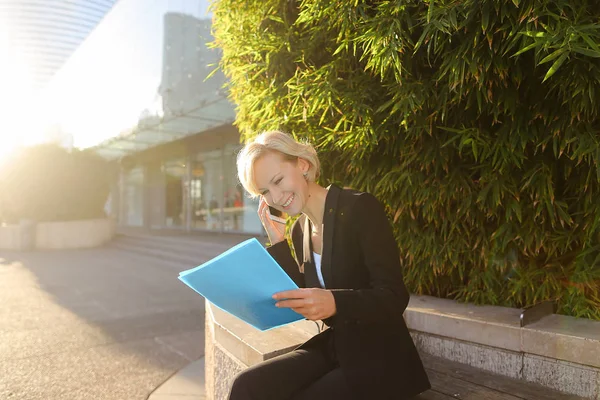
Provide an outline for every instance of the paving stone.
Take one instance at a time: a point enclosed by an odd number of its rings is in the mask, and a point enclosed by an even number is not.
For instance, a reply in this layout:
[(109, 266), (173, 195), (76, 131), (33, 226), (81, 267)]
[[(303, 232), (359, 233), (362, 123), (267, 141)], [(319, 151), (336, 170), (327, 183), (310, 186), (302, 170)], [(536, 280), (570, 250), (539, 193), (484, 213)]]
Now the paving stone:
[[(0, 399), (14, 400), (61, 399), (144, 400), (169, 377), (204, 354), (204, 300), (176, 278), (182, 266), (168, 260), (153, 260), (108, 246), (100, 249), (22, 253), (14, 252), (0, 252), (0, 366)], [(215, 257), (222, 247), (213, 246)]]

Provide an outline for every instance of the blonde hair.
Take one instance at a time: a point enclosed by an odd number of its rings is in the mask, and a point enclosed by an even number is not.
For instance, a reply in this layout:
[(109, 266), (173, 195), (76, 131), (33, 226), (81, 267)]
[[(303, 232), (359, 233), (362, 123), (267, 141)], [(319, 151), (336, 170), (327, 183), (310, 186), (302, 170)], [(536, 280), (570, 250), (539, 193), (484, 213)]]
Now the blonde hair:
[(320, 171), (320, 163), (316, 151), (312, 145), (308, 143), (302, 143), (296, 140), (288, 134), (278, 131), (268, 131), (262, 133), (246, 144), (238, 154), (237, 159), (237, 168), (239, 180), (245, 189), (254, 197), (258, 197), (260, 193), (256, 185), (254, 178), (254, 164), (259, 158), (268, 153), (280, 153), (286, 161), (295, 161), (301, 158), (307, 161), (310, 165), (307, 175), (308, 181), (314, 181), (319, 177)]

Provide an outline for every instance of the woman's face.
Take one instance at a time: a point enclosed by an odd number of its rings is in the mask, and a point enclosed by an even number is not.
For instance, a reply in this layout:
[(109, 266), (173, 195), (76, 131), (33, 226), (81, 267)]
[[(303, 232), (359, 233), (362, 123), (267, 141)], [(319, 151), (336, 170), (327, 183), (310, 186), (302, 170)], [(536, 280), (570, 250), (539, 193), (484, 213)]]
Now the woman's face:
[(277, 152), (269, 152), (256, 160), (254, 166), (254, 177), (256, 185), (267, 204), (292, 216), (301, 213), (305, 206), (308, 199), (308, 184), (303, 174), (309, 170), (310, 164), (305, 159), (299, 158), (295, 161), (291, 161), (285, 160), (282, 154)]

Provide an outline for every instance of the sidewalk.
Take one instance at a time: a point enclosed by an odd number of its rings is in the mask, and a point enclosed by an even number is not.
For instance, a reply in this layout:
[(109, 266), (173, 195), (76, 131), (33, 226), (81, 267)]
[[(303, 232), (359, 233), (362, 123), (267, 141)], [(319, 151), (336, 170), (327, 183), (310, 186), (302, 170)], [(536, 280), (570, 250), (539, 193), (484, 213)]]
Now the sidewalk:
[[(112, 243), (100, 248), (68, 251), (0, 252), (0, 394), (0, 399), (29, 400), (95, 399), (110, 400), (147, 400), (151, 392), (154, 398), (172, 398), (203, 399), (203, 365), (197, 362), (204, 356), (204, 300), (176, 279), (179, 272), (199, 264), (219, 254), (234, 241), (228, 237), (208, 236), (204, 237), (155, 237), (133, 241), (130, 237), (118, 237)], [(166, 258), (172, 254), (177, 255), (178, 259)], [(162, 257), (157, 257), (158, 250), (162, 252)]]
[(204, 356), (198, 360), (191, 363), (173, 375), (157, 388), (149, 395), (148, 400), (205, 400), (205, 398)]

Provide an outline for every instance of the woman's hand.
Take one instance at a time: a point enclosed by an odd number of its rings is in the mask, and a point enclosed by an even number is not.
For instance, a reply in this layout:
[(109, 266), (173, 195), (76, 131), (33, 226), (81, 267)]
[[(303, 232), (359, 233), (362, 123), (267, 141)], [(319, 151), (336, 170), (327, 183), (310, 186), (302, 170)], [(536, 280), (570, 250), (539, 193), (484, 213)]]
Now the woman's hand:
[(267, 233), (269, 238), (269, 242), (273, 245), (282, 241), (285, 239), (285, 233), (286, 225), (280, 222), (274, 221), (270, 218), (270, 213), (268, 205), (262, 196), (261, 197), (259, 203), (258, 213), (260, 221), (263, 225)]
[(293, 290), (280, 292), (273, 295), (274, 300), (279, 300), (276, 304), (277, 307), (283, 307), (290, 308), (310, 320), (322, 320), (335, 315), (337, 311), (334, 296), (330, 290), (315, 288), (304, 288)]

